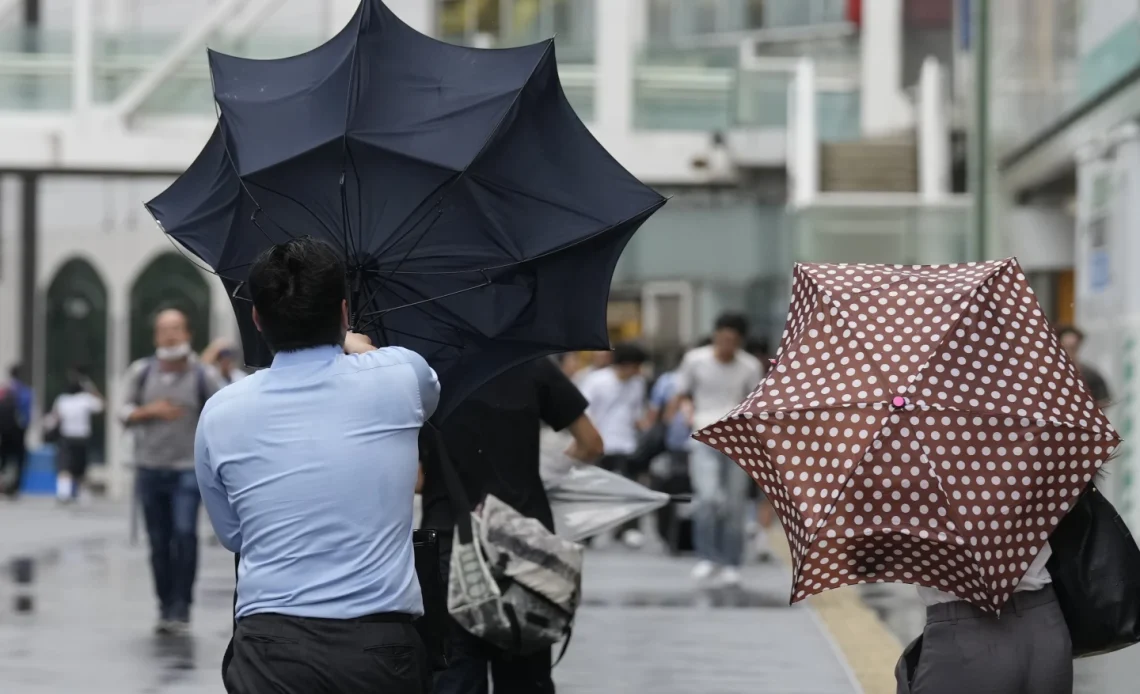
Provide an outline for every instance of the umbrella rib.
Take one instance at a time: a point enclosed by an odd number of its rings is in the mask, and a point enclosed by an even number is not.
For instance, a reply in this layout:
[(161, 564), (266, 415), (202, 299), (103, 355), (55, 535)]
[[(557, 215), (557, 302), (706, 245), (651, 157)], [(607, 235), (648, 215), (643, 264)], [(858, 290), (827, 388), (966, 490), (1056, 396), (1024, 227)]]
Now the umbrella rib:
[[(351, 226), (346, 187), (346, 178), (348, 151), (348, 128), (351, 121), (351, 109), (356, 86), (355, 81), (358, 72), (357, 67), (357, 58), (360, 38), (363, 30), (365, 12), (362, 8), (357, 19), (356, 35), (353, 43), (352, 50), (349, 60), (349, 72), (345, 100), (345, 112), (341, 138), (341, 170), (338, 184), (341, 202), (342, 222), (342, 229), (346, 268), (351, 271), (354, 266), (359, 264), (360, 259), (355, 247), (355, 243), (352, 239)], [(350, 297), (350, 303), (354, 297)], [(352, 311), (350, 306), (350, 316)]]
[(489, 286), (493, 283), (488, 277), (483, 283), (435, 296), (426, 298), (397, 306), (363, 314), (362, 317), (379, 316), (383, 316), (394, 311), (417, 306), (424, 304), (459, 295)]
[(651, 205), (629, 218), (608, 226), (601, 230), (584, 238), (579, 239), (521, 261), (514, 261), (476, 268), (467, 268), (454, 270), (424, 271), (378, 270), (364, 270), (370, 274), (403, 275), (436, 276), (475, 273), (484, 273), (532, 262), (543, 259), (554, 254), (566, 251), (591, 241), (639, 217), (646, 217), (666, 203), (667, 198), (660, 198)]
[[(221, 130), (220, 137), (227, 160), (242, 190), (254, 205), (256, 209), (251, 215), (250, 221), (266, 238), (270, 243), (276, 245), (277, 242), (272, 239), (257, 220), (257, 213), (262, 213), (292, 240), (294, 236), (287, 231), (284, 227), (265, 211), (249, 189), (238, 168), (230, 150), (219, 103), (215, 100), (214, 104), (218, 123)], [(216, 94), (216, 87), (212, 71), (210, 75), (211, 83), (211, 91)]]
[[(532, 68), (522, 86), (518, 89), (510, 103), (501, 115), (495, 125), (488, 134), (477, 152), (458, 174), (448, 182), (440, 193), (436, 203), (442, 211), (442, 202), (466, 176), (472, 165), (479, 160), (499, 132), (508, 115), (513, 111), (523, 93), (540, 66), (545, 62), (553, 45), (553, 41), (548, 41), (545, 48)], [(397, 271), (410, 254), (434, 225), (429, 225), (396, 265), (390, 273)], [(401, 228), (411, 215), (410, 213), (396, 228)], [(398, 243), (409, 231), (395, 241)]]
[[(934, 472), (934, 465), (930, 457), (930, 450), (926, 444), (920, 444), (921, 455), (922, 461), (926, 463), (931, 470), (939, 491), (943, 497), (943, 501), (947, 509), (947, 515), (955, 522), (955, 531), (960, 537), (964, 527), (963, 520), (954, 515), (954, 508), (949, 495), (943, 486), (942, 478)], [(978, 564), (977, 558), (967, 542), (957, 546), (964, 550), (972, 561), (968, 564), (971, 573), (975, 573), (985, 587), (985, 573)]]
[[(307, 213), (332, 236), (335, 237), (335, 231), (330, 227), (306, 205), (296, 198), (290, 195), (255, 181), (250, 181), (249, 185), (257, 187), (267, 192), (284, 198), (294, 203)], [(282, 225), (278, 224), (279, 228)]]
[[(936, 347), (931, 351), (930, 356), (914, 373), (907, 384), (908, 389), (914, 387), (921, 379), (927, 368), (932, 362), (942, 344), (942, 340), (960, 325), (967, 312), (964, 308), (955, 322), (951, 324), (938, 342)], [(965, 299), (963, 307), (968, 307), (983, 288), (989, 286), (1002, 270), (1008, 267), (1008, 262), (998, 265), (984, 278), (977, 284)]]
[[(429, 318), (437, 320), (450, 329), (456, 332), (461, 332), (461, 328), (437, 316), (432, 316), (423, 311), (422, 305), (441, 297), (434, 297), (418, 301), (408, 301), (406, 296), (397, 291), (393, 285), (398, 285), (398, 282), (389, 284), (385, 289), (397, 298), (406, 303), (389, 310), (394, 310), (400, 308), (415, 307), (422, 313)], [(385, 329), (382, 319), (382, 312), (374, 312), (375, 315), (371, 314), (372, 318), (365, 322), (365, 325), (371, 325), (378, 322), (381, 327), (381, 331)], [(462, 344), (458, 345), (449, 343), (442, 343), (454, 347), (461, 348)], [(410, 287), (405, 286), (405, 288), (414, 293), (419, 293)]]
[(492, 180), (486, 177), (473, 173), (470, 178), (486, 185), (496, 187), (522, 197), (546, 204), (560, 210), (572, 213), (598, 223), (607, 223), (607, 220), (602, 219), (595, 217), (584, 211), (576, 209), (568, 205), (540, 197), (538, 194), (527, 191), (520, 188), (497, 181)]

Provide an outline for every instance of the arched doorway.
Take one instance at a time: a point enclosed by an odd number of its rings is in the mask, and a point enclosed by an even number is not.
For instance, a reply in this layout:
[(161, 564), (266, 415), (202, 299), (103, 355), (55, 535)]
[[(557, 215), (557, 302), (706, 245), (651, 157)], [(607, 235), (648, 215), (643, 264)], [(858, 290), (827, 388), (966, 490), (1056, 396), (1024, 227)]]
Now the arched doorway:
[(153, 353), (154, 349), (152, 324), (156, 313), (167, 308), (178, 308), (188, 316), (193, 336), (192, 343), (195, 350), (200, 351), (206, 347), (210, 338), (211, 296), (210, 287), (200, 271), (188, 260), (177, 253), (166, 253), (157, 257), (146, 267), (133, 284), (130, 295), (130, 359), (133, 361)]
[[(107, 387), (108, 302), (106, 286), (95, 268), (85, 260), (75, 258), (64, 263), (56, 273), (48, 289), (47, 297), (45, 373), (44, 394), (39, 406), (46, 411), (67, 385), (69, 371), (80, 368), (104, 394)], [(105, 458), (105, 430), (101, 416), (93, 424), (91, 456), (93, 462), (103, 462)]]

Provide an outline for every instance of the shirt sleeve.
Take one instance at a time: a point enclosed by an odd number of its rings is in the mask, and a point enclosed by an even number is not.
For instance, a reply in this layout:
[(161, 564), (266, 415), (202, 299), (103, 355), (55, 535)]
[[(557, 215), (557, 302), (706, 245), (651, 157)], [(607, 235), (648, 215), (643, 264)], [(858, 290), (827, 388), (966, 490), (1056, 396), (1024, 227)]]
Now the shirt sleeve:
[(407, 363), (412, 366), (416, 378), (425, 422), (433, 415), (439, 404), (441, 386), (437, 375), (424, 358), (416, 352), (402, 347), (395, 347), (390, 349), (398, 350), (405, 358)]
[(235, 553), (240, 553), (242, 542), (238, 517), (231, 507), (226, 491), (211, 464), (207, 437), (205, 431), (204, 422), (200, 421), (195, 438), (195, 471), (202, 500), (215, 532), (221, 544), (228, 550)]
[(90, 393), (86, 393), (86, 397), (89, 411), (94, 414), (102, 412), (104, 409), (104, 404), (101, 399)]
[(677, 370), (674, 382), (673, 394), (691, 396), (695, 383), (695, 363), (690, 354), (686, 355)]
[(587, 400), (574, 384), (557, 366), (547, 359), (541, 359), (534, 362), (534, 374), (540, 419), (556, 431), (561, 431), (571, 424), (584, 414), (588, 405)]

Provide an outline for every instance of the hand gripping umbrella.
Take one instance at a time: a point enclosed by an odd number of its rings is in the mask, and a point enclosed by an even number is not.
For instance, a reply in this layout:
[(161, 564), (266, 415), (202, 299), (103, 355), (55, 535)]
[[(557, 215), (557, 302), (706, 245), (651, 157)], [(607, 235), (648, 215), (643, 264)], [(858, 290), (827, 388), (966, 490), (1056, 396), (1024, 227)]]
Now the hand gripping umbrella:
[(449, 45), (422, 35), (404, 24), (378, 0), (364, 0), (350, 24), (330, 41), (303, 55), (277, 60), (250, 60), (211, 52), (208, 57), (219, 115), (218, 127), (189, 169), (147, 207), (164, 230), (219, 275), (231, 296), (240, 326), (247, 365), (266, 366), (272, 358), (252, 323), (246, 282), (251, 263), (266, 247), (304, 234), (323, 239), (342, 251), (349, 274), (352, 328), (368, 333), (377, 344), (398, 344), (423, 354), (438, 372), (444, 389), (436, 418), (442, 418), (476, 386), (513, 365), (556, 351), (609, 348), (605, 317), (610, 282), (618, 257), (634, 232), (665, 200), (626, 172), (591, 135), (572, 110), (559, 83), (552, 40), (511, 50), (482, 50)]
[(1120, 441), (1053, 334), (1016, 260), (933, 267), (801, 264), (795, 267), (792, 304), (776, 365), (765, 382), (736, 410), (694, 436), (732, 457), (768, 494), (789, 538), (794, 564), (793, 602), (834, 587), (865, 582), (905, 582), (942, 590), (998, 614), (1053, 530)]

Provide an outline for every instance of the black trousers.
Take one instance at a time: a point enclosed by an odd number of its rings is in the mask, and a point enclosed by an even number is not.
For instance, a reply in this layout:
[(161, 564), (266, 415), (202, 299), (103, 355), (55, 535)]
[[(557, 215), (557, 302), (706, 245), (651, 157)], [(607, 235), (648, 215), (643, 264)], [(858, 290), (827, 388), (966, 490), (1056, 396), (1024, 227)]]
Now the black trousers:
[(405, 615), (378, 615), (349, 620), (303, 618), (272, 614), (258, 614), (240, 619), (233, 641), (233, 658), (224, 674), (226, 691), (231, 694), (430, 694), (431, 675), (423, 645), (410, 617)]
[(21, 489), (27, 454), (26, 443), (26, 430), (21, 429), (10, 431), (0, 432), (0, 474), (11, 465), (15, 467), (15, 474), (12, 486), (7, 489), (8, 496), (17, 496)]
[[(448, 668), (435, 674), (434, 694), (488, 694), (490, 690), (488, 675), (493, 682), (495, 694), (555, 694), (555, 689), (551, 674), (552, 658), (550, 649), (524, 656), (508, 654), (468, 633), (450, 617), (447, 648)], [(439, 533), (442, 575), (448, 576), (453, 538), (452, 533)]]

